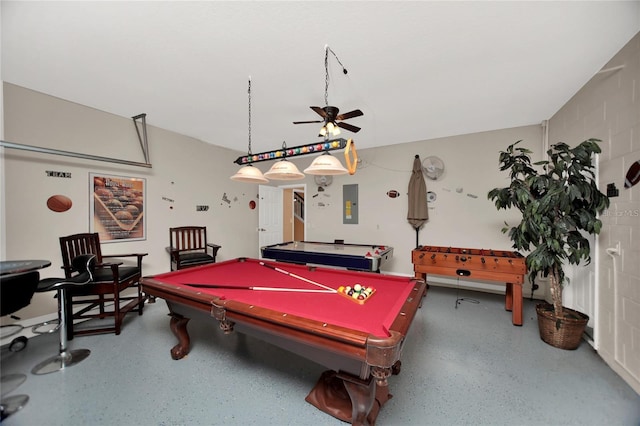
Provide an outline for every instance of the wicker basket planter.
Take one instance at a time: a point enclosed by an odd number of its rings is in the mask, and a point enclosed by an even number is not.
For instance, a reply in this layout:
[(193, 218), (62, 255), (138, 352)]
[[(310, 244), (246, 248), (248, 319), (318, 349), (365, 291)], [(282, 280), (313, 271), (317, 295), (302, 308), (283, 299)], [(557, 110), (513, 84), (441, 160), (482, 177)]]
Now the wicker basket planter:
[(553, 346), (561, 349), (572, 350), (576, 349), (579, 345), (582, 339), (582, 335), (589, 320), (588, 316), (580, 312), (564, 307), (563, 308), (563, 318), (555, 318), (553, 304), (544, 303), (536, 305), (540, 337), (543, 341)]

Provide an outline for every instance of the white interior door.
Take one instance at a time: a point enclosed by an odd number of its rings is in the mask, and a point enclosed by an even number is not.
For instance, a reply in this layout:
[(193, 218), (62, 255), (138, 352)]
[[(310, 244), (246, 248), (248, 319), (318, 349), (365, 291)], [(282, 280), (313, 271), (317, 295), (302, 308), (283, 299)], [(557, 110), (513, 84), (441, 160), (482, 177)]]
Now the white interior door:
[(589, 321), (585, 333), (593, 339), (593, 329), (595, 322), (595, 299), (596, 277), (596, 266), (598, 262), (597, 255), (596, 242), (593, 235), (586, 236), (590, 243), (591, 249), (592, 262), (588, 265), (583, 262), (579, 265), (566, 265), (565, 270), (566, 276), (571, 280), (563, 288), (563, 305), (581, 312), (589, 316)]
[(283, 192), (282, 188), (263, 185), (259, 185), (259, 223), (258, 227), (259, 237), (258, 257), (261, 258), (260, 248), (266, 245), (276, 244), (282, 242), (283, 230)]

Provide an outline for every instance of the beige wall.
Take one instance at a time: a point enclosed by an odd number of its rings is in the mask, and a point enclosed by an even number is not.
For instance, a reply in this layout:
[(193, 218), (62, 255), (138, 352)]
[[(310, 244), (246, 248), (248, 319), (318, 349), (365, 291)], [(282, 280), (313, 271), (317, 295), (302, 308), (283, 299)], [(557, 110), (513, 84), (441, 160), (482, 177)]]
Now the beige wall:
[[(168, 227), (193, 224), (207, 226), (209, 239), (222, 246), (217, 257), (222, 260), (254, 253), (258, 244), (257, 233), (258, 210), (249, 209), (249, 200), (257, 200), (257, 190), (254, 186), (233, 182), (229, 178), (238, 168), (233, 162), (241, 154), (148, 125), (148, 134), (151, 168), (134, 167), (3, 148), (1, 155), (3, 196), (2, 214), (6, 224), (2, 229), (2, 240), (6, 247), (1, 259), (43, 258), (52, 260), (52, 266), (41, 271), (43, 277), (60, 275), (61, 258), (58, 237), (74, 233), (89, 231), (89, 172), (145, 178), (147, 186), (147, 238), (143, 241), (102, 244), (104, 254), (140, 252), (149, 253), (142, 264), (145, 275), (169, 270), (169, 259), (165, 249), (169, 242)], [(5, 140), (16, 143), (140, 162), (144, 160), (133, 122), (130, 118), (116, 116), (6, 83), (4, 87), (4, 106)], [(35, 303), (17, 315), (27, 318), (47, 311), (56, 312), (56, 306), (51, 294), (36, 294)], [(55, 213), (47, 209), (46, 200), (53, 194), (67, 195), (73, 202), (72, 209), (63, 213)], [(47, 170), (71, 172), (71, 179), (46, 177)], [(196, 205), (209, 205), (208, 212), (196, 212)], [(132, 116), (143, 112), (132, 110)]]
[[(640, 245), (637, 240), (640, 233), (640, 184), (628, 189), (624, 188), (625, 175), (631, 164), (640, 160), (640, 32), (602, 68), (606, 71), (595, 76), (565, 105), (551, 118), (549, 128), (550, 141), (578, 142), (588, 138), (601, 138), (603, 151), (599, 159), (599, 186), (604, 193), (608, 184), (614, 183), (619, 192), (619, 196), (611, 199), (610, 209), (601, 216), (604, 226), (598, 239), (596, 255), (598, 269), (595, 295), (596, 303), (595, 346), (602, 358), (640, 394)], [(610, 257), (605, 250), (619, 247), (621, 252)], [(566, 288), (571, 295), (571, 285)]]

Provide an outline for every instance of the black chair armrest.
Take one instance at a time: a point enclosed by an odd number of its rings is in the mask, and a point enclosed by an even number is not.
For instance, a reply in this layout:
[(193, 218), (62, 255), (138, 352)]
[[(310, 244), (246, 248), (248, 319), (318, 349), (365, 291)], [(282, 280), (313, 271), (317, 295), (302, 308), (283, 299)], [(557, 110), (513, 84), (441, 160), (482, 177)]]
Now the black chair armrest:
[(106, 255), (102, 255), (102, 258), (112, 258), (133, 257), (137, 257), (137, 264), (138, 268), (142, 269), (142, 259), (143, 257), (148, 255), (148, 253), (130, 253), (128, 254), (118, 254)]
[(131, 253), (129, 254), (118, 254), (106, 255), (102, 255), (102, 258), (111, 258), (130, 257), (140, 257), (140, 258), (148, 255), (148, 253)]
[(212, 251), (212, 256), (215, 260), (218, 250), (222, 247), (220, 245), (212, 243), (208, 243), (206, 244)]

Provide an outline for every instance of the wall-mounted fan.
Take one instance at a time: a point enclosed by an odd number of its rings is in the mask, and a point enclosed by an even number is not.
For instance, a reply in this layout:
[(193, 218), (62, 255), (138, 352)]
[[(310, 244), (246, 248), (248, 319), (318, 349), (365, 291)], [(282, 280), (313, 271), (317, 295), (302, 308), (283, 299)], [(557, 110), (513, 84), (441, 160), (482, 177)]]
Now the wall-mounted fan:
[(422, 164), (424, 172), (427, 177), (432, 180), (437, 180), (443, 175), (445, 167), (443, 161), (439, 157), (435, 156), (429, 156), (424, 159)]
[(317, 186), (319, 191), (324, 191), (324, 188), (330, 186), (333, 180), (333, 177), (329, 175), (314, 175), (314, 180)]

